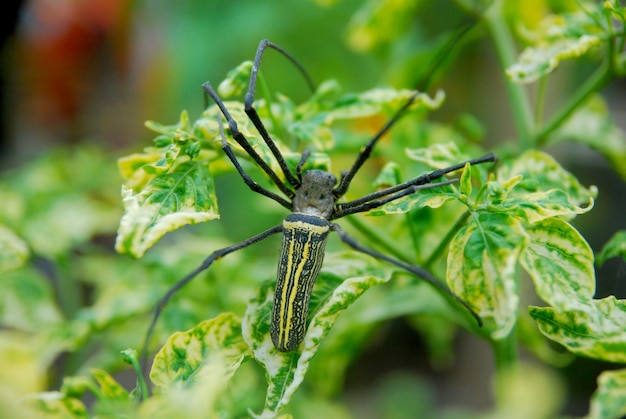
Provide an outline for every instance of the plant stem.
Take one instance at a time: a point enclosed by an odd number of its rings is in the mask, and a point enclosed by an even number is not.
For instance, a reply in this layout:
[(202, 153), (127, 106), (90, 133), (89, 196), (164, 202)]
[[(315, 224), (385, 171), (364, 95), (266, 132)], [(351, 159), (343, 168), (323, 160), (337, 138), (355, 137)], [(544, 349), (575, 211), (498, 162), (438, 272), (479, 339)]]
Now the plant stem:
[(360, 232), (368, 238), (371, 242), (376, 244), (379, 247), (385, 250), (397, 258), (407, 263), (412, 263), (412, 259), (397, 249), (397, 244), (388, 238), (364, 223), (357, 217), (349, 216), (344, 219)]
[(441, 240), (439, 244), (431, 254), (424, 262), (424, 268), (429, 269), (436, 260), (442, 255), (444, 251), (448, 246), (453, 237), (466, 222), (471, 213), (469, 211), (465, 211), (459, 218), (454, 225), (448, 232), (445, 237)]
[(605, 64), (598, 68), (580, 87), (574, 94), (570, 100), (565, 104), (535, 136), (537, 145), (545, 145), (549, 139), (549, 135), (561, 126), (569, 117), (582, 104), (592, 95), (603, 88), (612, 78), (612, 72), (610, 64), (605, 61)]
[(516, 328), (515, 326), (509, 334), (509, 335), (502, 339), (496, 340), (492, 339), (490, 340), (494, 354), (496, 372), (495, 381), (495, 392), (496, 402), (502, 401), (503, 393), (507, 391), (502, 387), (507, 385), (507, 377), (517, 369), (519, 368), (519, 357), (517, 345)]
[[(506, 69), (515, 62), (516, 56), (516, 48), (512, 37), (503, 17), (502, 8), (503, 0), (495, 0), (492, 5), (485, 14), (485, 21), (491, 33), (499, 60), (501, 68)], [(509, 96), (513, 113), (513, 117), (521, 150), (527, 150), (533, 147), (531, 132), (533, 119), (528, 96), (523, 86), (512, 82), (509, 78), (505, 77), (504, 80), (505, 86)]]

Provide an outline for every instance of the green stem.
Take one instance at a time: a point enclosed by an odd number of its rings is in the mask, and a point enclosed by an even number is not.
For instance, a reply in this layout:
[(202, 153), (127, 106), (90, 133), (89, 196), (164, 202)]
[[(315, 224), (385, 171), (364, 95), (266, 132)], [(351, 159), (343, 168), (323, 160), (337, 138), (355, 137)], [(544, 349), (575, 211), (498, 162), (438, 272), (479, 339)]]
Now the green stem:
[(537, 83), (537, 94), (535, 106), (535, 116), (534, 120), (535, 126), (541, 126), (543, 118), (543, 116), (547, 86), (547, 77), (542, 77)]
[(412, 260), (405, 254), (397, 249), (397, 243), (394, 242), (387, 237), (375, 230), (369, 226), (357, 217), (349, 216), (345, 218), (349, 224), (350, 224), (371, 241), (371, 243), (375, 243), (378, 247), (385, 250), (397, 258), (407, 263), (412, 263)]
[(431, 254), (424, 262), (424, 268), (429, 269), (434, 263), (445, 251), (451, 241), (456, 234), (459, 230), (466, 222), (471, 213), (469, 211), (465, 211), (450, 230), (439, 244)]
[(598, 68), (580, 87), (574, 94), (570, 100), (563, 106), (535, 136), (537, 145), (545, 145), (549, 139), (549, 135), (561, 126), (571, 115), (575, 111), (592, 95), (603, 88), (612, 78), (612, 71), (609, 63), (605, 61), (605, 64)]
[(491, 343), (494, 354), (496, 373), (496, 383), (495, 390), (496, 402), (502, 401), (502, 394), (507, 391), (502, 387), (507, 385), (506, 377), (519, 368), (519, 358), (516, 333), (515, 326), (507, 337), (497, 340), (492, 339)]
[[(511, 34), (504, 19), (502, 10), (503, 0), (495, 0), (492, 5), (485, 14), (485, 21), (491, 33), (499, 60), (501, 68), (505, 69), (511, 66), (516, 60), (516, 48)], [(528, 96), (523, 86), (512, 82), (509, 78), (505, 77), (504, 80), (506, 89), (509, 96), (512, 108), (514, 121), (521, 149), (526, 150), (533, 147), (531, 134), (533, 121), (531, 109)]]

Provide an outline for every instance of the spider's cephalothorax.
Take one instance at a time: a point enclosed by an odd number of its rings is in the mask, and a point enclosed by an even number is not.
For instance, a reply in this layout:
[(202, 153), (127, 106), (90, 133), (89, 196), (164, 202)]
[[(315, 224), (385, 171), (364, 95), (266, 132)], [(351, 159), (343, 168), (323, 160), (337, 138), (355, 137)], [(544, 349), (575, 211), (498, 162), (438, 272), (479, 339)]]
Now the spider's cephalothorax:
[(259, 45), (253, 64), (248, 90), (245, 96), (245, 111), (280, 167), (282, 176), (274, 171), (242, 134), (227, 108), (210, 83), (204, 83), (203, 88), (208, 97), (213, 99), (227, 122), (232, 138), (250, 157), (277, 187), (279, 192), (274, 192), (261, 186), (252, 179), (242, 167), (226, 139), (221, 118), (219, 122), (222, 140), (222, 148), (248, 188), (273, 200), (292, 212), (280, 224), (246, 240), (216, 251), (207, 257), (201, 265), (177, 283), (159, 302), (146, 338), (144, 353), (162, 309), (173, 294), (221, 257), (258, 242), (274, 234), (282, 233), (282, 242), (279, 256), (276, 287), (270, 325), (270, 332), (274, 346), (280, 351), (290, 351), (296, 349), (305, 337), (308, 308), (313, 285), (322, 267), (326, 242), (331, 231), (336, 232), (340, 239), (353, 249), (389, 263), (421, 278), (464, 307), (482, 325), (481, 319), (468, 304), (455, 295), (438, 279), (425, 269), (405, 262), (363, 246), (344, 232), (340, 226), (331, 221), (352, 214), (365, 212), (423, 189), (447, 185), (457, 180), (443, 178), (449, 173), (463, 168), (468, 164), (472, 165), (495, 161), (495, 156), (491, 154), (430, 172), (401, 184), (386, 188), (348, 202), (337, 202), (348, 190), (352, 180), (371, 154), (378, 141), (409, 108), (417, 96), (417, 91), (360, 150), (349, 170), (342, 173), (339, 183), (333, 174), (320, 170), (310, 170), (303, 173), (302, 168), (309, 155), (308, 151), (304, 152), (295, 172), (290, 171), (285, 159), (265, 128), (253, 105), (258, 71), (264, 51), (269, 47), (277, 50), (295, 64), (312, 87), (312, 82), (300, 64), (286, 51), (264, 39)]

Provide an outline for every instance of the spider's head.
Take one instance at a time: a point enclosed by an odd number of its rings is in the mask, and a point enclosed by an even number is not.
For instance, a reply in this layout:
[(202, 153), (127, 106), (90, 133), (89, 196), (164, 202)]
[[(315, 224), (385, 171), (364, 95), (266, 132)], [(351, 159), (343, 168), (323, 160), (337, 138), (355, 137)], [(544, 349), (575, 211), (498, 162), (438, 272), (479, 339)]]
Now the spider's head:
[(320, 170), (309, 170), (302, 175), (301, 185), (297, 190), (293, 202), (293, 212), (317, 215), (328, 219), (333, 212), (334, 204), (333, 189), (337, 180), (333, 174)]

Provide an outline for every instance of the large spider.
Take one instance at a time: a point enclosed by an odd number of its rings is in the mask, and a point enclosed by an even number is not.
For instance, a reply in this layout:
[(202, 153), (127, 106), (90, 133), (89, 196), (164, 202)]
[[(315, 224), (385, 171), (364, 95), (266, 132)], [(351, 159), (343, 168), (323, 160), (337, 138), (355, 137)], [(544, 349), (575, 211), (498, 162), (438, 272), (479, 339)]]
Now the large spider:
[(441, 179), (447, 174), (463, 168), (468, 164), (472, 165), (495, 161), (495, 156), (490, 154), (428, 173), (398, 185), (386, 188), (347, 202), (338, 202), (348, 190), (352, 180), (371, 154), (379, 139), (395, 124), (417, 98), (417, 91), (360, 151), (350, 169), (341, 173), (339, 181), (332, 173), (320, 170), (302, 170), (309, 156), (309, 150), (304, 151), (295, 170), (290, 170), (285, 159), (265, 128), (254, 106), (254, 100), (258, 71), (264, 52), (269, 48), (277, 50), (298, 67), (312, 85), (301, 65), (285, 50), (267, 40), (261, 40), (253, 62), (248, 89), (245, 98), (245, 111), (274, 157), (286, 182), (258, 154), (238, 128), (237, 124), (210, 83), (206, 82), (203, 86), (204, 93), (215, 101), (227, 123), (233, 138), (271, 180), (283, 195), (268, 190), (254, 181), (242, 167), (226, 139), (221, 118), (219, 120), (223, 151), (232, 163), (245, 183), (250, 189), (275, 201), (292, 212), (280, 224), (241, 242), (218, 250), (209, 255), (200, 266), (183, 278), (169, 290), (159, 302), (146, 338), (145, 351), (160, 313), (171, 296), (219, 258), (258, 242), (278, 233), (282, 233), (282, 241), (278, 263), (276, 286), (271, 319), (270, 332), (274, 347), (284, 352), (295, 350), (304, 338), (310, 297), (313, 285), (322, 266), (327, 238), (331, 231), (336, 232), (341, 240), (353, 249), (385, 261), (418, 276), (455, 300), (469, 311), (481, 326), (482, 320), (466, 303), (453, 293), (427, 270), (365, 247), (348, 235), (333, 220), (352, 214), (368, 211), (421, 190), (453, 183), (456, 179)]

